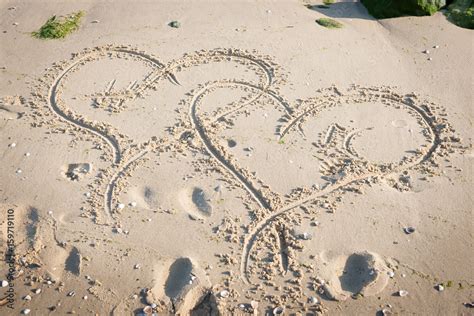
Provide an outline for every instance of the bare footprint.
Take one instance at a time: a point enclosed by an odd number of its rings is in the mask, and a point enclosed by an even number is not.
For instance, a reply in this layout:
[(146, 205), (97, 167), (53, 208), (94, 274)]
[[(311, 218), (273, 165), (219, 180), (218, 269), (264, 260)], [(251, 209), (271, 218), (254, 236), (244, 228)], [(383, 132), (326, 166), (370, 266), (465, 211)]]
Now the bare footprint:
[[(78, 249), (74, 247), (71, 249), (66, 245), (60, 246), (56, 239), (56, 228), (55, 220), (52, 215), (46, 215), (41, 211), (34, 207), (19, 207), (15, 206), (10, 208), (15, 211), (15, 218), (17, 237), (17, 242), (16, 253), (22, 258), (23, 266), (53, 279), (58, 280), (62, 279), (67, 272), (71, 273), (75, 275), (80, 275), (81, 267), (81, 257)], [(0, 209), (5, 208), (1, 204)]]
[(81, 275), (81, 267), (82, 259), (81, 255), (79, 251), (76, 247), (72, 247), (72, 248), (65, 262), (65, 269), (71, 273), (77, 276)]
[(157, 190), (153, 186), (147, 185), (142, 185), (138, 186), (134, 186), (129, 189), (121, 202), (126, 203), (130, 203), (134, 202), (138, 206), (144, 209), (153, 210), (160, 208), (161, 204), (160, 199), (161, 195), (158, 195)]
[(86, 175), (90, 173), (92, 170), (92, 165), (89, 163), (74, 163), (70, 164), (67, 164), (69, 165), (63, 167), (63, 172), (64, 174), (69, 180), (74, 181), (78, 181)]
[(209, 292), (210, 284), (203, 270), (198, 267), (190, 258), (182, 257), (155, 268), (155, 282), (153, 287), (147, 296), (147, 302), (151, 304), (158, 302), (163, 302), (170, 307), (169, 310), (173, 313), (186, 315), (204, 300), (206, 296)]
[(324, 287), (326, 293), (328, 297), (335, 300), (342, 301), (349, 297), (361, 294), (364, 296), (372, 296), (381, 292), (386, 286), (388, 282), (388, 269), (382, 259), (376, 254), (364, 251), (327, 259), (327, 264), (323, 271), (321, 271), (322, 275), (327, 281)]
[(22, 115), (23, 108), (26, 102), (25, 98), (18, 96), (5, 96), (0, 99), (0, 121), (5, 120), (13, 120), (21, 118), (23, 114)]
[(148, 186), (146, 186), (142, 189), (142, 193), (143, 199), (146, 205), (151, 208), (157, 207), (159, 205), (158, 198), (156, 191), (152, 188)]
[(212, 206), (210, 203), (210, 199), (204, 190), (198, 187), (194, 187), (192, 188), (185, 188), (179, 192), (179, 201), (184, 210), (191, 216), (195, 218), (202, 219), (211, 216), (212, 212)]

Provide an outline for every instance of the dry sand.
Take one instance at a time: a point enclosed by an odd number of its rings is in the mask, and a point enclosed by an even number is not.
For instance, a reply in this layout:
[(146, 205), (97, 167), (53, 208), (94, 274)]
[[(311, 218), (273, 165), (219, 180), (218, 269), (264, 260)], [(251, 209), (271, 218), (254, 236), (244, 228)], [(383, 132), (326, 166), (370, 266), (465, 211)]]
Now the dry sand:
[[(62, 2), (2, 1), (1, 10), (0, 198), (1, 257), (6, 258), (9, 227), (14, 230), (15, 248), (13, 310), (6, 301), (8, 286), (0, 289), (0, 315), (16, 315), (31, 309), (31, 315), (64, 314), (128, 315), (138, 313), (213, 315), (276, 314), (385, 315), (470, 315), (473, 311), (463, 303), (474, 301), (472, 202), (473, 130), (473, 32), (451, 25), (441, 13), (428, 17), (412, 17), (375, 21), (358, 2), (338, 2), (329, 9), (308, 9), (303, 1), (144, 1)], [(40, 41), (28, 35), (49, 17), (78, 10), (87, 12), (81, 28), (64, 40)], [(314, 19), (328, 15), (344, 23), (343, 29), (331, 30), (315, 24)], [(5, 259), (0, 266), (1, 279), (7, 279), (8, 265)], [(167, 23), (178, 19), (181, 28), (170, 28)]]

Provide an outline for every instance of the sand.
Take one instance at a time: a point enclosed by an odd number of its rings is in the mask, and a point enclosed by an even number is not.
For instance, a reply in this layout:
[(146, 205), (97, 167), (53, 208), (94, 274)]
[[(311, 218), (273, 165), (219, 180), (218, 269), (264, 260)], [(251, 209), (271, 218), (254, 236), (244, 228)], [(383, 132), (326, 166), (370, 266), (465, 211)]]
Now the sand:
[[(386, 315), (468, 315), (473, 312), (466, 304), (474, 299), (472, 203), (473, 32), (454, 26), (440, 13), (430, 17), (409, 17), (376, 21), (360, 3), (340, 1), (327, 9), (307, 8), (302, 1), (165, 2), (121, 2), (75, 2), (71, 3), (7, 1), (1, 4), (0, 95), (0, 218), (2, 258), (6, 258), (8, 233), (14, 230), (13, 304), (6, 300), (10, 285), (0, 289), (0, 314), (13, 315), (30, 310), (32, 315), (59, 314), (102, 314), (259, 315), (271, 314)], [(67, 14), (78, 9), (87, 12), (79, 30), (62, 40), (39, 40), (28, 35), (52, 15)], [(327, 16), (338, 19), (345, 27), (331, 31), (316, 24), (313, 20)], [(8, 279), (7, 258), (0, 267), (1, 279)], [(173, 19), (181, 23), (178, 29), (167, 25)]]

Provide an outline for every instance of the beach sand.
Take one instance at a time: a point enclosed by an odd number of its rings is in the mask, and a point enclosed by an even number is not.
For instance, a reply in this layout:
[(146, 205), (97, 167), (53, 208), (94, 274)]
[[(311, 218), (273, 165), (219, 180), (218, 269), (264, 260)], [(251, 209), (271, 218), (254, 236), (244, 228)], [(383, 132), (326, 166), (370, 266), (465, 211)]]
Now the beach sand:
[[(7, 280), (10, 265), (14, 272), (10, 285), (0, 288), (0, 315), (33, 314), (125, 315), (146, 313), (191, 315), (315, 315), (470, 315), (473, 311), (465, 304), (474, 300), (472, 201), (473, 189), (473, 32), (450, 24), (441, 12), (429, 17), (407, 17), (376, 21), (359, 2), (340, 1), (325, 9), (300, 1), (113, 1), (36, 2), (15, 0), (1, 3), (0, 96), (0, 242), (2, 254), (1, 279)], [(64, 15), (80, 10), (86, 12), (79, 29), (62, 40), (39, 40), (29, 35), (53, 15)], [(314, 22), (320, 17), (332, 17), (344, 25), (339, 29), (327, 29)], [(8, 240), (13, 240), (14, 260), (9, 265)], [(167, 25), (176, 19), (179, 29)]]

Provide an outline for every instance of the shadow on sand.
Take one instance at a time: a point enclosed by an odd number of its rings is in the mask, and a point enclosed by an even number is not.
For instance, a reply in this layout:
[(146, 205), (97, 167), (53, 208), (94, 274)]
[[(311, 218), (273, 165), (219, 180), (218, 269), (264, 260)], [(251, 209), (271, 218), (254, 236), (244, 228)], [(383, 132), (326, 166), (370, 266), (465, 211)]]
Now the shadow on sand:
[(338, 2), (330, 5), (308, 5), (307, 8), (311, 10), (316, 11), (322, 14), (332, 18), (341, 18), (356, 19), (377, 20), (371, 16), (363, 5), (359, 2)]

